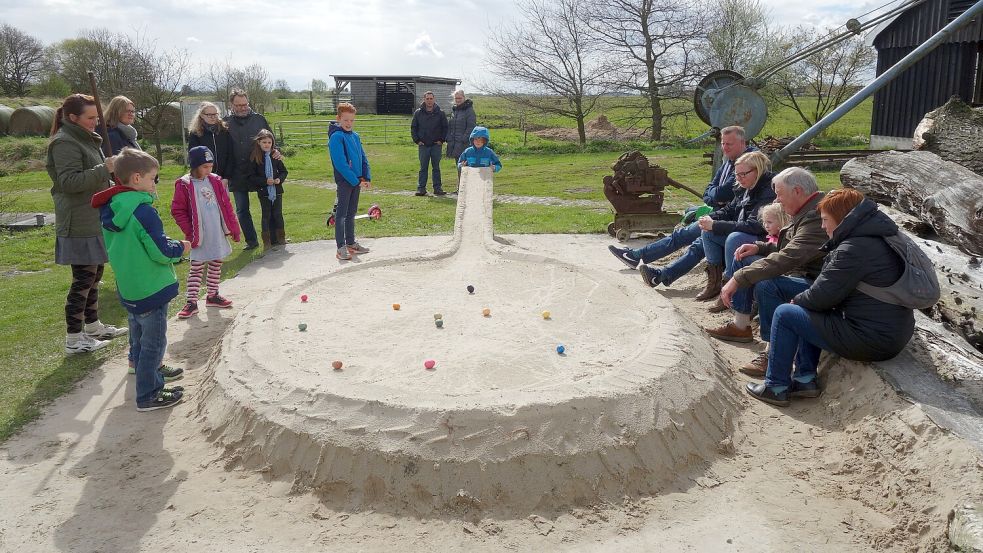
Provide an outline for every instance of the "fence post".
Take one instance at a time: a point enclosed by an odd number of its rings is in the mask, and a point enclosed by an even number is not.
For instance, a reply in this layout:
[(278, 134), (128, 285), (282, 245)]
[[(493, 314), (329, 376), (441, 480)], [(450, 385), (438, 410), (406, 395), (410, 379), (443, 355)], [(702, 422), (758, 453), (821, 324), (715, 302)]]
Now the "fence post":
[(286, 143), (282, 124), (278, 124), (278, 128), (280, 136), (279, 141), (280, 144), (283, 145)]
[(309, 91), (309, 97), (310, 115), (314, 116), (315, 110), (314, 112), (313, 90)]

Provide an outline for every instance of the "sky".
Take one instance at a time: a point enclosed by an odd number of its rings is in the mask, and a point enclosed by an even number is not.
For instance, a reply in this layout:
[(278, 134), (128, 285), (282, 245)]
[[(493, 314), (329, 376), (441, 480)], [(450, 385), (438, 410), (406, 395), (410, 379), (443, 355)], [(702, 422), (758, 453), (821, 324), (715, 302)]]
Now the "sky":
[[(487, 79), (483, 67), (483, 49), (489, 30), (499, 25), (515, 25), (515, 6), (523, 0), (360, 0), (340, 2), (333, 0), (127, 0), (0, 0), (0, 22), (12, 25), (48, 44), (75, 37), (81, 30), (103, 28), (132, 35), (141, 34), (157, 40), (159, 46), (186, 48), (204, 71), (210, 64), (230, 61), (235, 67), (258, 63), (266, 67), (272, 80), (285, 79), (293, 90), (308, 89), (313, 77), (334, 85), (331, 74), (424, 75), (462, 79), (464, 88)], [(808, 1), (760, 0), (770, 9), (773, 22), (779, 25), (838, 25), (887, 1), (812, 0)]]

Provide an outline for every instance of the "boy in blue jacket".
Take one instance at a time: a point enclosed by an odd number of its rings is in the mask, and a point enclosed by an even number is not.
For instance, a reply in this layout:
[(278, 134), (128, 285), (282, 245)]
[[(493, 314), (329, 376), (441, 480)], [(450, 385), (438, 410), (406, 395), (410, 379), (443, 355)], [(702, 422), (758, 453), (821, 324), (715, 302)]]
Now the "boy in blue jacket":
[(358, 134), (352, 131), (357, 110), (352, 104), (345, 102), (337, 106), (337, 121), (329, 124), (329, 152), (333, 167), (335, 180), (337, 187), (337, 200), (335, 218), (336, 257), (340, 260), (350, 260), (353, 254), (369, 253), (369, 249), (361, 245), (355, 240), (354, 229), (354, 218), (357, 212), (360, 189), (371, 187), (370, 168)]
[(475, 126), (471, 134), (470, 139), (472, 146), (467, 148), (461, 155), (458, 162), (458, 169), (464, 166), (477, 167), (494, 167), (494, 172), (500, 171), (502, 167), (502, 163), (494, 151), (486, 146), (490, 139), (490, 134), (487, 128), (480, 126)]

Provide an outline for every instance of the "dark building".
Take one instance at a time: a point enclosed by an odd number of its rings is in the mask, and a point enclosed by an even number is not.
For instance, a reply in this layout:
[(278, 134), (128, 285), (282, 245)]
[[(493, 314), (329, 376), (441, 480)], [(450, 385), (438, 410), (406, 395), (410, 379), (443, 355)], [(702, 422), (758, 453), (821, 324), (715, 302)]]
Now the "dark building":
[(391, 114), (395, 115), (410, 114), (422, 103), (424, 93), (429, 90), (435, 94), (436, 103), (449, 114), (453, 105), (452, 96), (453, 92), (461, 82), (459, 79), (421, 76), (381, 76), (359, 75), (334, 75), (336, 90), (340, 93), (348, 89), (352, 101), (360, 113), (373, 114)]
[[(904, 72), (874, 95), (871, 129), (871, 148), (886, 148), (911, 149), (914, 130), (926, 113), (942, 105), (954, 95), (973, 105), (983, 105), (983, 18), (978, 17), (969, 24), (956, 32), (934, 50)], [(877, 51), (877, 74), (880, 75), (950, 22), (975, 4), (977, 0), (928, 0), (902, 13), (874, 31), (872, 44)]]

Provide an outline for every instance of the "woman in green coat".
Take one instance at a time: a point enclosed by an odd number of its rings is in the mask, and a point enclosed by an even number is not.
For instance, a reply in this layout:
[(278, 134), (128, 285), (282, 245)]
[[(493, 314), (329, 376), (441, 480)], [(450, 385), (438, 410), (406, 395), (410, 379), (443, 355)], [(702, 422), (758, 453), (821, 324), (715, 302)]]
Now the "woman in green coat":
[(108, 258), (101, 229), (98, 211), (90, 205), (93, 194), (109, 187), (114, 157), (104, 158), (101, 148), (102, 138), (95, 132), (98, 122), (98, 113), (93, 97), (74, 93), (66, 98), (56, 114), (48, 147), (46, 168), (53, 183), (51, 191), (55, 206), (56, 222), (55, 262), (59, 264), (71, 266), (73, 278), (65, 306), (67, 329), (65, 351), (70, 354), (94, 351), (109, 344), (106, 340), (126, 333), (127, 329), (104, 324), (98, 318), (98, 287)]

